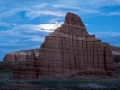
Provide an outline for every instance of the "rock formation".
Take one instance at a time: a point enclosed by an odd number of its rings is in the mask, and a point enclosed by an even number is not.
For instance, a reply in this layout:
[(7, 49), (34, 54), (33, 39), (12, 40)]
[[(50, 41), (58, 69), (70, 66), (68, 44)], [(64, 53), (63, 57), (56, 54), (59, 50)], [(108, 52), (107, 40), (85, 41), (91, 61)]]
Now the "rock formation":
[[(36, 59), (39, 55), (39, 48), (35, 49), (27, 50), (23, 50), (14, 52), (10, 52), (10, 53), (5, 55), (3, 59), (4, 62), (16, 61), (20, 62), (18, 61), (27, 61), (27, 58), (26, 58), (29, 54), (30, 56), (32, 51), (34, 51), (35, 55), (35, 57)], [(113, 57), (113, 61), (116, 62), (120, 62), (120, 47), (116, 46), (110, 45)], [(15, 62), (15, 64), (16, 64), (16, 63)]]
[[(36, 49), (24, 50), (14, 52), (10, 52), (10, 53), (5, 55), (3, 59), (4, 62), (8, 64), (9, 61), (9, 64), (14, 65), (15, 63), (15, 66), (17, 61), (18, 63), (20, 62), (24, 62), (25, 60), (25, 63), (28, 59), (27, 58), (28, 55), (31, 55), (32, 51), (34, 51), (35, 57), (36, 59), (39, 55), (39, 48)], [(113, 57), (113, 60), (116, 64), (116, 62), (120, 62), (120, 47), (111, 45), (111, 47), (110, 45)], [(14, 62), (15, 60), (16, 62)]]
[(101, 76), (105, 75), (108, 76), (112, 76), (116, 74), (115, 68), (114, 66), (112, 54), (110, 46), (108, 43), (102, 42), (94, 36), (96, 35), (89, 35), (87, 31), (85, 26), (80, 18), (76, 15), (72, 13), (67, 13), (67, 14), (65, 18), (65, 22), (52, 33), (50, 33), (48, 37), (47, 35), (44, 42), (41, 46), (39, 52), (39, 56), (35, 58), (35, 54), (33, 50), (30, 56), (29, 54), (27, 57), (27, 66), (25, 67), (18, 67), (13, 69), (13, 73), (15, 78), (31, 78), (50, 77), (77, 77), (87, 75), (85, 76), (94, 75)]
[(39, 55), (39, 49), (32, 49), (30, 50), (23, 50), (14, 52), (10, 52), (10, 53), (5, 55), (3, 59), (3, 61), (7, 62), (8, 60), (8, 62), (11, 61), (26, 61), (27, 60), (27, 56), (32, 54), (31, 53), (33, 50), (35, 54), (35, 57), (38, 57)]

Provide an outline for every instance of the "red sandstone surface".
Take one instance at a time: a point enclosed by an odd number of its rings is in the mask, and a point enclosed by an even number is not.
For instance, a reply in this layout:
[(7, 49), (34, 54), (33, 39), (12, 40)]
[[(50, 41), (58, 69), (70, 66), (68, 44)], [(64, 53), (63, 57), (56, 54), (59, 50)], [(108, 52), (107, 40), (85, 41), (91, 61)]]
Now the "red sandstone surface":
[[(28, 54), (29, 55), (30, 55), (32, 51), (33, 50), (35, 54), (35, 57), (38, 57), (39, 55), (39, 48), (35, 49), (27, 50), (24, 50), (13, 52), (10, 53), (5, 55), (3, 61), (25, 61), (28, 59), (26, 58)], [(116, 61), (116, 59), (119, 63), (120, 61), (120, 47), (111, 45), (110, 47), (111, 47), (113, 57), (113, 61), (117, 62)]]
[(30, 55), (31, 55), (31, 51), (34, 51), (36, 58), (39, 54), (39, 49), (32, 49), (30, 50), (23, 50), (14, 52), (10, 52), (10, 53), (5, 55), (3, 61), (26, 61), (27, 60), (27, 56)]
[[(87, 76), (91, 75), (102, 76), (106, 75), (109, 76), (115, 76), (116, 73), (112, 55), (112, 53), (110, 45), (108, 43), (102, 42), (94, 36), (96, 35), (89, 35), (89, 33), (87, 31), (85, 26), (80, 18), (80, 17), (75, 14), (71, 13), (67, 13), (66, 17), (65, 18), (65, 22), (52, 33), (45, 37), (45, 40), (43, 44), (42, 43), (40, 49), (33, 50), (32, 49), (30, 53), (25, 51), (21, 53), (22, 52), (13, 53), (13, 55), (9, 54), (4, 57), (4, 61), (10, 61), (8, 60), (15, 61), (23, 60), (23, 61), (27, 60), (27, 63), (25, 67), (17, 67), (13, 68), (14, 79), (15, 78), (32, 78), (51, 77), (78, 77), (87, 75)], [(36, 53), (37, 51), (37, 55)]]

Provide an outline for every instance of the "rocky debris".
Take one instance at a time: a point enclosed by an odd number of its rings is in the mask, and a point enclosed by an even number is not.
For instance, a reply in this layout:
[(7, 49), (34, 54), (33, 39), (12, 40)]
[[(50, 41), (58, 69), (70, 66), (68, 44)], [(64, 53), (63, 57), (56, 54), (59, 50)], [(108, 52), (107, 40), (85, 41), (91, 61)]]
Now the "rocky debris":
[[(115, 70), (113, 59), (110, 45), (108, 43), (102, 42), (94, 36), (96, 35), (89, 35), (82, 21), (78, 16), (74, 14), (69, 12), (66, 16), (65, 18), (65, 22), (52, 33), (45, 37), (45, 40), (43, 44), (41, 44), (41, 46), (38, 52), (39, 52), (39, 54), (37, 58), (35, 53), (36, 52), (32, 50), (30, 55), (27, 56), (27, 63), (26, 67), (15, 67), (17, 68), (13, 69), (13, 73), (15, 78), (32, 78), (51, 77), (74, 77), (78, 77), (79, 79), (79, 76), (84, 75), (88, 76), (91, 75), (100, 76), (104, 75), (109, 76), (115, 76), (116, 74), (116, 68)], [(14, 58), (10, 60), (12, 60), (16, 57), (12, 57)], [(8, 60), (10, 59), (6, 59), (4, 60)]]

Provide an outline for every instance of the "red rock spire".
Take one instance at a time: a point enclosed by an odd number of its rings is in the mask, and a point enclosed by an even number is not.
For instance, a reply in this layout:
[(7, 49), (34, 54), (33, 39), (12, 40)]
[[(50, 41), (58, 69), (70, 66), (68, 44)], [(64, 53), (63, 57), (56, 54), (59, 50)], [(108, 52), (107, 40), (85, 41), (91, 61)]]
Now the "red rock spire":
[(59, 33), (60, 36), (65, 36), (66, 34), (66, 38), (68, 36), (69, 37), (73, 36), (78, 37), (89, 37), (89, 35), (86, 29), (84, 24), (83, 23), (81, 19), (78, 15), (68, 12), (65, 17), (65, 21), (64, 22), (61, 26), (62, 27), (59, 27), (50, 35), (53, 36), (57, 35), (57, 37)]
[[(27, 68), (20, 67), (24, 69), (20, 69), (14, 70), (13, 71), (14, 76), (18, 76), (20, 78), (34, 78), (53, 77), (58, 77), (62, 78), (67, 77), (73, 77), (78, 78), (82, 76), (107, 76), (114, 76), (117, 74), (116, 73), (111, 50), (110, 46), (108, 43), (102, 42), (93, 35), (89, 35), (81, 19), (76, 15), (72, 13), (67, 13), (66, 17), (65, 18), (65, 22), (58, 28), (52, 33), (46, 37), (44, 42), (41, 46), (39, 52), (39, 56), (35, 60), (34, 56), (34, 52), (32, 50), (32, 53), (28, 61), (29, 65), (25, 67)], [(27, 70), (27, 74), (26, 72)]]
[(63, 23), (75, 25), (83, 27), (85, 27), (85, 26), (82, 21), (80, 17), (77, 15), (70, 12), (68, 12), (65, 17), (65, 22)]

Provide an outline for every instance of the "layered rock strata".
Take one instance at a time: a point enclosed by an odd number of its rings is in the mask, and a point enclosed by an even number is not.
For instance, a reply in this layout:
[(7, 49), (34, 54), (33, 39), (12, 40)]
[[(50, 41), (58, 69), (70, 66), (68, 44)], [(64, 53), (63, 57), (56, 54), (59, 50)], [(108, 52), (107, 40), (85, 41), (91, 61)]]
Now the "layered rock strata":
[[(21, 68), (15, 68), (13, 73), (15, 78), (27, 78), (29, 74), (30, 75), (29, 78), (32, 77), (32, 78), (49, 77), (77, 77), (87, 75), (87, 76), (92, 75), (102, 76), (105, 75), (110, 76), (108, 75), (114, 76), (116, 73), (114, 65), (113, 60), (111, 49), (109, 44), (104, 42), (102, 42), (94, 36), (96, 35), (89, 35), (87, 31), (85, 26), (80, 18), (76, 15), (72, 13), (67, 13), (66, 17), (65, 18), (65, 22), (52, 33), (51, 33), (47, 36), (46, 37), (44, 42), (41, 46), (39, 52), (39, 56), (35, 58), (35, 56), (34, 52), (29, 55), (28, 54), (27, 67), (21, 70)], [(34, 69), (28, 69), (30, 68), (36, 68)], [(27, 71), (27, 75), (26, 73)]]
[(38, 57), (39, 55), (39, 49), (32, 49), (30, 50), (24, 50), (13, 52), (11, 52), (5, 55), (3, 59), (4, 62), (17, 61), (26, 61), (27, 60), (27, 56), (32, 54), (31, 53), (33, 50), (35, 54), (35, 57)]
[[(28, 55), (31, 55), (31, 52), (34, 51), (35, 57), (36, 59), (39, 55), (39, 48), (35, 49), (27, 50), (15, 51), (17, 52), (11, 52), (5, 55), (3, 59), (3, 62), (8, 63), (11, 65), (15, 64), (16, 65), (18, 63), (22, 64), (20, 63), (25, 61), (25, 63), (28, 59), (27, 58)], [(110, 45), (113, 57), (113, 60), (116, 64), (116, 62), (120, 62), (120, 47), (111, 45), (111, 47)]]

